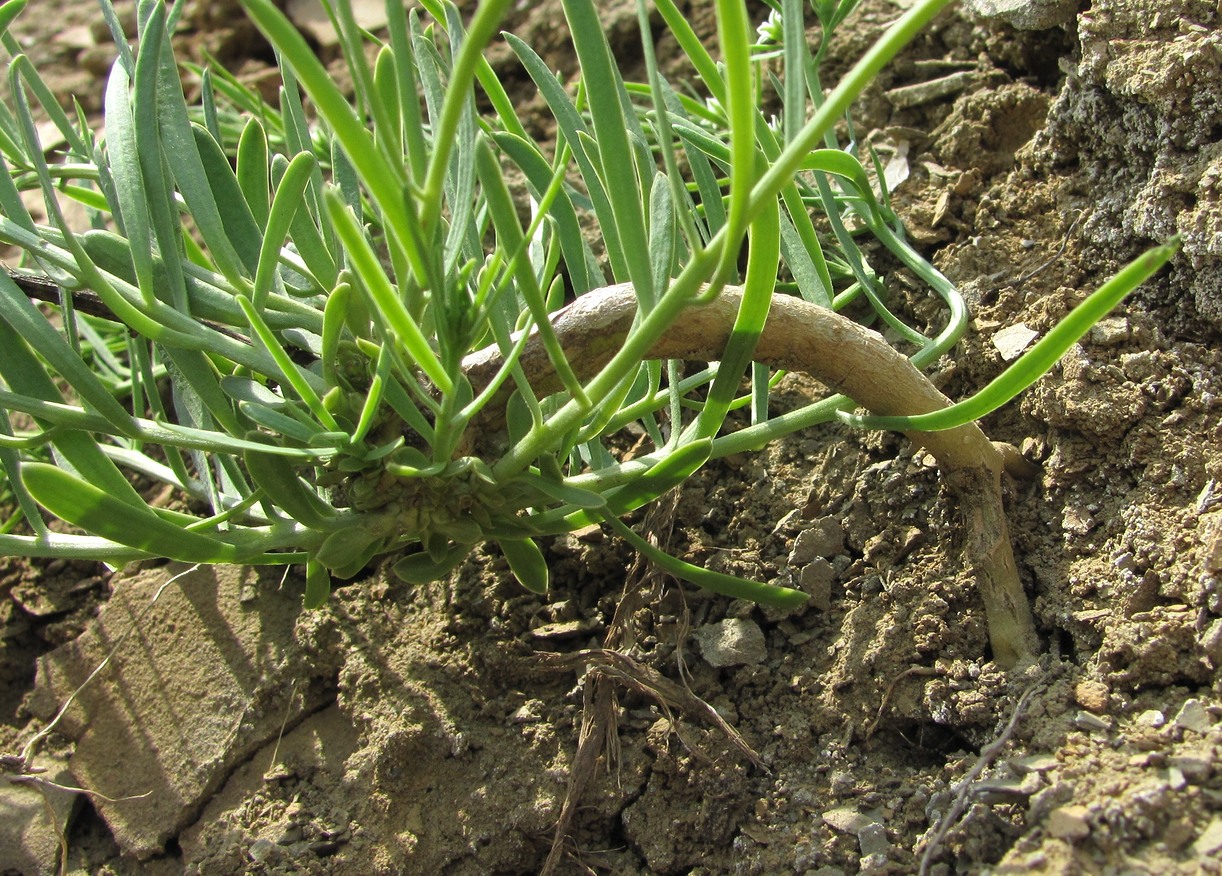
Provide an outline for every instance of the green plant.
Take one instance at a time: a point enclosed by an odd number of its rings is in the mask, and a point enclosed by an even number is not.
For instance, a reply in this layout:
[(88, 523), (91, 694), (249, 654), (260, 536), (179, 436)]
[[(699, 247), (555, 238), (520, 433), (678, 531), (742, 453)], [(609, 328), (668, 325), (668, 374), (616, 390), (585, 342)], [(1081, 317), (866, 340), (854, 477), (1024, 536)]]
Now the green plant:
[[(5, 554), (96, 558), (115, 563), (156, 556), (192, 562), (305, 563), (307, 607), (377, 557), (400, 552), (394, 571), (412, 583), (444, 577), (479, 543), (494, 541), (523, 585), (543, 593), (549, 578), (537, 538), (604, 521), (670, 572), (724, 595), (797, 606), (807, 595), (703, 569), (658, 552), (619, 519), (681, 482), (711, 458), (752, 448), (865, 405), (874, 415), (926, 414), (949, 405), (917, 370), (949, 350), (964, 330), (967, 309), (951, 284), (906, 243), (885, 191), (876, 192), (853, 144), (839, 144), (835, 132), (858, 92), (949, 0), (918, 1), (826, 96), (819, 77), (822, 52), (807, 51), (801, 0), (783, 0), (757, 36), (741, 0), (717, 0), (720, 62), (709, 55), (671, 0), (655, 5), (693, 67), (704, 98), (678, 92), (658, 73), (644, 1), (639, 2), (649, 82), (630, 86), (619, 77), (592, 0), (564, 0), (582, 77), (574, 95), (520, 39), (505, 36), (557, 121), (552, 147), (531, 138), (483, 54), (510, 2), (483, 0), (465, 25), (449, 0), (423, 0), (424, 15), (390, 0), (387, 44), (359, 30), (346, 3), (330, 4), (356, 94), (346, 98), (271, 0), (242, 0), (282, 60), (280, 105), (269, 106), (221, 69), (201, 71), (199, 104), (187, 105), (169, 42), (180, 6), (140, 0), (138, 52), (129, 51), (107, 0), (102, 1), (120, 50), (106, 89), (106, 138), (60, 110), (10, 35), (9, 104), (0, 109), (0, 239), (26, 250), (32, 267), (59, 287), (57, 324), (29, 301), (30, 281), (0, 276), (0, 460), (32, 533), (0, 535)], [(979, 407), (937, 423), (891, 419), (973, 485), (963, 491), (972, 562), (980, 569), (996, 660), (1011, 665), (1036, 649), (1030, 614), (1013, 568), (1000, 493), (1001, 455), (974, 424)], [(1100, 316), (1172, 255), (1164, 246), (1139, 259), (1008, 373), (1005, 391), (982, 393), (992, 409), (1033, 380)], [(872, 234), (946, 304), (947, 327), (928, 339), (886, 309), (886, 289), (857, 244), (860, 233)], [(782, 417), (770, 415), (767, 396), (780, 368), (798, 367), (847, 393)], [(864, 296), (875, 318), (916, 350), (910, 360), (836, 311)], [(190, 499), (191, 512), (154, 507), (129, 484), (130, 473), (170, 485)], [(45, 160), (29, 102), (32, 95), (68, 144), (54, 164)], [(639, 422), (653, 446), (628, 462), (617, 459), (606, 439)], [(811, 4), (827, 38), (856, 2), (820, 0)], [(596, 222), (613, 286), (582, 232), (582, 216)], [(19, 194), (41, 190), (50, 222), (36, 225)], [(69, 199), (87, 207), (91, 228), (70, 228), (61, 207)], [(514, 199), (505, 181), (509, 164), (525, 177), (529, 203)], [(749, 406), (751, 426), (721, 435), (728, 412)], [(769, 89), (781, 99), (781, 119), (766, 119), (758, 105)], [(43, 510), (85, 533), (53, 532)], [(0, 5), (2, 31), (25, 2)], [(689, 375), (679, 359), (704, 363)]]

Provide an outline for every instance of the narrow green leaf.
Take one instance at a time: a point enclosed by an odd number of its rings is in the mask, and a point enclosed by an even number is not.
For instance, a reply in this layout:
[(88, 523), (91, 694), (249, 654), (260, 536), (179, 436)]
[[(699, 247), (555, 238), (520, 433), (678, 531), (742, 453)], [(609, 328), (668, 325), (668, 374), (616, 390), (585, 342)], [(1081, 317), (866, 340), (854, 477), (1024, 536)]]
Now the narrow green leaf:
[[(573, 294), (579, 296), (604, 284), (596, 262), (582, 232), (579, 220), (568, 191), (562, 190), (553, 201), (548, 215), (556, 222), (557, 235), (568, 271)], [(556, 174), (534, 144), (508, 133), (494, 132), (492, 136), (497, 145), (525, 174), (537, 197), (549, 189)]]
[(453, 390), (453, 382), (430, 347), (426, 338), (397, 295), (368, 240), (358, 225), (355, 217), (343, 202), (336, 190), (330, 189), (326, 196), (327, 211), (354, 267), (357, 280), (384, 321), (384, 325), (403, 346), (410, 357), (444, 394)]
[(392, 164), (374, 144), (362, 120), (297, 30), (271, 0), (242, 0), (243, 7), (289, 66), (314, 102), (317, 111), (340, 142), (385, 217), (385, 225), (393, 246), (401, 248), (418, 278), (427, 279), (432, 272), (425, 255), (406, 230), (415, 223), (409, 213), (409, 198), (405, 197), (407, 178), (403, 166)]
[(326, 409), (307, 376), (308, 372), (303, 371), (291, 358), (257, 311), (245, 296), (238, 296), (237, 300), (245, 314), (251, 328), (278, 365), (282, 376), (323, 425), (330, 431), (339, 431), (338, 424)]
[(23, 11), (27, 4), (27, 0), (9, 0), (0, 6), (0, 34), (7, 33), (9, 27), (15, 18)]
[(726, 229), (726, 245), (713, 284), (715, 288), (730, 280), (735, 274), (740, 244), (747, 230), (750, 219), (748, 212), (751, 189), (756, 173), (756, 138), (755, 134), (756, 92), (750, 55), (751, 33), (744, 0), (716, 0), (719, 42), (725, 71), (726, 93), (725, 109), (729, 125), (731, 155), (729, 204)]
[(1045, 374), (1064, 353), (1127, 296), (1164, 266), (1179, 249), (1180, 242), (1177, 236), (1166, 244), (1151, 249), (1132, 261), (1078, 305), (1033, 346), (985, 387), (966, 399), (941, 410), (914, 416), (863, 416), (841, 413), (840, 418), (846, 422), (867, 428), (912, 431), (936, 431), (956, 427), (983, 417), (1007, 403)]
[(657, 548), (617, 518), (608, 516), (606, 520), (618, 534), (630, 543), (641, 553), (663, 570), (677, 577), (691, 582), (704, 589), (730, 598), (741, 599), (780, 608), (797, 608), (806, 604), (810, 598), (808, 594), (794, 589), (765, 584), (710, 570), (680, 560)]
[(613, 58), (593, 0), (564, 0), (563, 5), (580, 63), (597, 142), (599, 161), (611, 206), (616, 232), (625, 258), (628, 276), (644, 309), (649, 310), (656, 298), (649, 263), (649, 249), (645, 218), (642, 206), (647, 200), (637, 171), (630, 132), (633, 127), (625, 110), (626, 97), (618, 67)]
[[(5, 351), (5, 355), (18, 356), (28, 343), (71, 385), (75, 393), (101, 415), (120, 434), (131, 435), (133, 430), (132, 417), (114, 397), (87, 364), (16, 285), (7, 272), (0, 271), (0, 302), (4, 320), (15, 333), (10, 342), (18, 346)], [(40, 385), (38, 390), (26, 393), (59, 401), (61, 397), (39, 365), (28, 354), (19, 367), (25, 372), (36, 376)], [(9, 377), (8, 382), (16, 391), (21, 392), (14, 384), (14, 377)]]
[(254, 451), (247, 451), (243, 457), (248, 471), (255, 484), (265, 492), (270, 501), (280, 508), (293, 520), (311, 529), (320, 530), (332, 529), (337, 519), (336, 511), (303, 482), (288, 459), (282, 456)]
[(466, 33), (454, 58), (441, 112), (433, 121), (433, 148), (420, 200), (422, 210), (421, 225), (427, 232), (435, 228), (441, 215), (443, 203), (442, 193), (462, 118), (470, 109), (471, 87), (482, 58), (484, 48), (494, 35), (501, 20), (510, 7), (510, 0), (483, 0), (475, 9)]
[(396, 72), (396, 95), (399, 102), (398, 115), (401, 121), (404, 153), (410, 170), (410, 177), (417, 184), (422, 183), (427, 172), (428, 151), (419, 101), (417, 80), (415, 71), (416, 63), (409, 35), (409, 28), (404, 4), (389, 1), (386, 5), (389, 40)]
[(607, 499), (601, 494), (580, 488), (551, 477), (536, 475), (530, 472), (524, 472), (519, 478), (548, 497), (556, 501), (583, 509), (601, 509), (607, 506)]
[(131, 104), (130, 85), (127, 68), (119, 63), (112, 68), (105, 94), (105, 111), (107, 123), (107, 165), (118, 201), (112, 205), (118, 225), (131, 244), (129, 255), (135, 274), (135, 280), (146, 305), (155, 300), (152, 245), (148, 207)]
[(713, 385), (695, 428), (698, 434), (711, 438), (717, 433), (734, 398), (766, 322), (778, 273), (780, 252), (779, 204), (774, 201), (771, 209), (764, 209), (750, 225), (750, 244), (746, 277), (739, 309)]
[(564, 141), (571, 149), (605, 239), (605, 248), (616, 279), (624, 281), (630, 279), (615, 221), (614, 211), (598, 167), (600, 161), (597, 147), (590, 137), (585, 123), (573, 102), (546, 64), (533, 50), (513, 34), (505, 33), (505, 38), (537, 86), (556, 122)]
[[(190, 125), (188, 130), (192, 135), (198, 159), (188, 161), (176, 171), (175, 177), (196, 223), (210, 252), (230, 282), (241, 287), (242, 280), (253, 276), (258, 266), (262, 235), (227, 157), (222, 148), (202, 126)], [(173, 156), (179, 153), (167, 137), (167, 146), (174, 149)], [(219, 252), (226, 252), (226, 258), (217, 258)], [(215, 222), (211, 214), (215, 208)], [(196, 174), (197, 165), (202, 174)]]
[(322, 564), (309, 559), (306, 563), (306, 583), (303, 604), (304, 608), (311, 610), (319, 608), (326, 602), (330, 594), (332, 587), (331, 577), (328, 571)]
[(247, 204), (257, 225), (261, 227), (266, 227), (269, 211), (270, 181), (270, 164), (268, 142), (266, 132), (258, 118), (251, 116), (242, 130), (237, 146), (236, 177), (244, 200)]
[[(714, 444), (711, 438), (703, 438), (684, 444), (664, 457), (644, 472), (633, 476), (625, 485), (606, 494), (606, 508), (601, 512), (578, 511), (563, 516), (563, 530), (572, 530), (597, 522), (607, 515), (622, 516), (656, 499), (691, 476), (709, 459)], [(540, 527), (548, 532), (556, 517), (549, 513), (537, 517)]]
[(40, 463), (29, 463), (23, 467), (22, 476), (27, 487), (38, 503), (60, 519), (87, 532), (154, 555), (185, 562), (214, 563), (237, 562), (238, 554), (233, 545), (177, 526), (158, 516), (145, 506), (141, 509), (115, 498), (106, 492), (57, 467)]
[(315, 170), (316, 162), (312, 154), (303, 152), (297, 155), (289, 164), (278, 184), (269, 214), (265, 221), (261, 248), (257, 256), (257, 267), (251, 299), (255, 308), (262, 312), (267, 297), (272, 289), (279, 263), (279, 254), (302, 202), (304, 192)]

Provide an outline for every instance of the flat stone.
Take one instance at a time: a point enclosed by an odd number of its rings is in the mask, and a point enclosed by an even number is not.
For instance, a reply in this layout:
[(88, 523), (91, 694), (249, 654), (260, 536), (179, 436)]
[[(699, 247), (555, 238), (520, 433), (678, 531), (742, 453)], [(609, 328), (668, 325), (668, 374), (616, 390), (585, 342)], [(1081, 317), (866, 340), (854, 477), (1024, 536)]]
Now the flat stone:
[(1020, 323), (1003, 328), (995, 333), (991, 340), (1004, 361), (1012, 361), (1021, 355), (1039, 334), (1024, 324)]
[(1198, 640), (1199, 647), (1204, 654), (1211, 668), (1215, 669), (1222, 668), (1222, 619), (1214, 619), (1201, 633)]
[(1004, 22), (1020, 30), (1044, 30), (1068, 24), (1073, 20), (1078, 8), (1078, 0), (964, 0), (964, 7), (974, 17)]
[(812, 604), (819, 610), (825, 612), (830, 611), (832, 585), (836, 575), (835, 568), (828, 560), (818, 557), (804, 567), (799, 576), (800, 588), (811, 596)]
[[(161, 589), (182, 565), (114, 576), (112, 597), (91, 627), (76, 640), (39, 659), (35, 689), (27, 704), (32, 713), (47, 720), (113, 650), (110, 662), (80, 693), (59, 728), (77, 744), (69, 765), (76, 784), (114, 799), (93, 801), (123, 852), (143, 859), (159, 853), (196, 814), (234, 768), (304, 714), (325, 703), (324, 685), (310, 683), (309, 664), (295, 646), (293, 632), (301, 607), (300, 589), (280, 586), (283, 570), (220, 566), (194, 569)], [(253, 581), (256, 598), (242, 602), (243, 589), (249, 595)]]
[[(0, 860), (6, 873), (15, 872), (30, 876), (53, 876), (57, 873), (60, 854), (60, 838), (79, 799), (75, 793), (43, 787), (55, 816), (53, 821), (49, 818), (42, 794), (30, 784), (2, 781), (0, 785)], [(47, 770), (38, 777), (57, 784), (72, 786), (74, 782), (66, 762), (52, 757), (37, 757), (34, 764), (37, 768)]]
[(843, 833), (851, 833), (858, 836), (865, 828), (876, 824), (882, 826), (881, 818), (877, 814), (870, 812), (864, 813), (859, 811), (856, 807), (846, 806), (828, 810), (822, 813), (823, 821), (834, 830)]
[(976, 84), (980, 76), (974, 71), (958, 71), (932, 80), (898, 87), (884, 93), (888, 100), (895, 108), (913, 108), (937, 100), (945, 99), (961, 92)]
[(1080, 729), (1090, 732), (1100, 732), (1110, 730), (1111, 726), (1110, 720), (1085, 711), (1079, 711), (1074, 718), (1074, 725)]
[(1160, 710), (1151, 709), (1142, 712), (1136, 717), (1135, 722), (1138, 726), (1147, 728), (1156, 729), (1163, 727), (1166, 723), (1166, 715)]
[(309, 813), (286, 811), (280, 816), (282, 820), (274, 835), (263, 837), (250, 834), (258, 827), (234, 825), (225, 817), (265, 790), (269, 775), (278, 775), (287, 769), (296, 775), (310, 776), (309, 780), (299, 780), (296, 786), (320, 788), (343, 779), (346, 759), (359, 747), (359, 731), (335, 703), (308, 717), (281, 739), (274, 739), (236, 770), (217, 794), (211, 798), (197, 820), (181, 834), (182, 864), (188, 872), (208, 873), (209, 856), (221, 848), (237, 845), (246, 849), (253, 858), (261, 855), (266, 858), (275, 853), (274, 845), (288, 845), (301, 840), (303, 825), (292, 818), (310, 822)]
[(1131, 333), (1129, 321), (1124, 317), (1109, 317), (1101, 320), (1092, 327), (1089, 333), (1089, 337), (1092, 343), (1101, 346), (1114, 346), (1129, 340)]
[(1195, 854), (1201, 858), (1214, 855), (1222, 850), (1222, 817), (1215, 816), (1193, 844), (1192, 848)]
[(1201, 784), (1209, 779), (1213, 771), (1213, 758), (1207, 752), (1196, 752), (1170, 756), (1167, 761), (1169, 767), (1178, 769), (1188, 782), (1194, 784)]
[(979, 781), (972, 787), (973, 798), (989, 805), (1002, 804), (1017, 804), (1024, 803), (1040, 789), (1041, 782), (1038, 773), (1032, 772), (1022, 779), (1014, 778), (992, 778)]
[(760, 664), (767, 658), (767, 650), (764, 635), (758, 624), (747, 618), (730, 618), (721, 622), (704, 626), (697, 630), (694, 635), (699, 643), (705, 660), (711, 665), (718, 668), (731, 666)]
[(809, 527), (798, 534), (789, 558), (790, 568), (798, 568), (808, 564), (818, 557), (829, 558), (844, 552), (844, 525), (834, 517), (827, 516), (813, 521)]
[(1201, 514), (1198, 525), (1198, 529), (1201, 545), (1201, 561), (1206, 571), (1215, 574), (1222, 571), (1222, 510)]
[(1207, 710), (1200, 700), (1194, 698), (1185, 701), (1173, 720), (1173, 725), (1178, 728), (1192, 731), (1203, 734), (1209, 731), (1213, 722)]
[(1048, 831), (1054, 837), (1070, 841), (1083, 838), (1090, 834), (1089, 811), (1083, 806), (1071, 805), (1057, 808), (1049, 814), (1048, 823)]
[(878, 855), (885, 857), (890, 853), (892, 846), (888, 839), (884, 825), (879, 823), (871, 823), (864, 826), (857, 833), (862, 858)]
[(1032, 772), (1041, 773), (1051, 770), (1057, 767), (1059, 763), (1055, 756), (1048, 754), (1034, 754), (1015, 758), (1008, 761), (1007, 764), (1014, 773), (1021, 776)]

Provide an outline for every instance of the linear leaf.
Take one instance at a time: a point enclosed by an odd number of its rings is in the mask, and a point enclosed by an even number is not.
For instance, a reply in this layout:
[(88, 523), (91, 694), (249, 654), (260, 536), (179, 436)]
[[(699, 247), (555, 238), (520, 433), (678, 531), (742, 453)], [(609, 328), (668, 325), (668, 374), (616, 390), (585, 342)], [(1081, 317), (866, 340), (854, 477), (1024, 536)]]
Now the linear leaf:
[(177, 526), (160, 517), (145, 506), (139, 508), (123, 501), (60, 468), (42, 463), (31, 463), (23, 466), (23, 478), (29, 491), (39, 503), (57, 517), (90, 533), (157, 556), (187, 562), (212, 563), (236, 562), (239, 555), (233, 545)]

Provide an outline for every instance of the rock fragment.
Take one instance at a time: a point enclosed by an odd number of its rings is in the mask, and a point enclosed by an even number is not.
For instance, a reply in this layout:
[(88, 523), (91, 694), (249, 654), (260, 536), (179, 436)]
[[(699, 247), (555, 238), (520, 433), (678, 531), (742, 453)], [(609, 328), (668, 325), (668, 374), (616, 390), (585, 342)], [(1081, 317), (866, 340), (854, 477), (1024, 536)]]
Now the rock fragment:
[(704, 626), (697, 630), (694, 635), (699, 643), (705, 660), (716, 668), (763, 663), (767, 656), (767, 650), (763, 632), (753, 620), (741, 618), (730, 618), (721, 622)]
[[(123, 852), (143, 859), (160, 853), (234, 768), (303, 713), (316, 710), (326, 699), (322, 684), (311, 684), (302, 655), (295, 650), (293, 632), (301, 608), (300, 597), (291, 587), (280, 588), (281, 571), (222, 566), (194, 569), (165, 587), (178, 566), (114, 576), (114, 594), (92, 627), (76, 640), (40, 659), (35, 689), (27, 705), (34, 714), (47, 720), (79, 686), (81, 691), (59, 728), (77, 743), (70, 764), (74, 784), (107, 796), (93, 801)], [(257, 599), (242, 603), (243, 585), (257, 578)], [(113, 650), (109, 665), (89, 685), (80, 685)], [(157, 604), (145, 612), (156, 594)]]
[(862, 812), (853, 806), (843, 806), (822, 812), (823, 821), (830, 827), (839, 832), (857, 834), (871, 824), (882, 824), (882, 819), (877, 812)]
[(992, 338), (992, 342), (1004, 361), (1013, 361), (1019, 357), (1039, 334), (1024, 324), (1020, 323), (999, 330)]
[(844, 552), (844, 531), (843, 524), (833, 517), (827, 516), (814, 521), (809, 527), (798, 534), (789, 558), (790, 567), (801, 567), (820, 557), (829, 558)]
[(1201, 859), (1215, 855), (1222, 850), (1222, 816), (1215, 816), (1194, 843), (1192, 847), (1194, 853)]
[(1185, 701), (1173, 720), (1173, 726), (1182, 730), (1189, 730), (1203, 734), (1209, 731), (1212, 725), (1211, 717), (1205, 707), (1200, 700), (1193, 698)]
[(1073, 20), (1079, 5), (1077, 0), (965, 0), (964, 6), (972, 16), (992, 21), (999, 21), (1021, 30), (1045, 30), (1068, 24)]
[[(33, 785), (6, 782), (0, 782), (0, 860), (6, 868), (3, 873), (16, 872), (31, 876), (52, 876), (58, 872), (61, 833), (66, 830), (70, 816), (79, 799), (76, 794), (44, 786), (47, 799), (55, 816), (54, 822), (48, 819), (47, 802)], [(38, 757), (35, 766), (48, 772), (38, 774), (40, 778), (59, 784), (70, 786), (74, 783), (66, 762), (55, 758)]]
[(1048, 819), (1048, 831), (1054, 837), (1070, 841), (1081, 839), (1090, 834), (1089, 811), (1083, 806), (1073, 805), (1059, 807), (1051, 812)]
[(1090, 712), (1098, 714), (1107, 710), (1109, 690), (1107, 685), (1097, 681), (1085, 680), (1079, 682), (1074, 689), (1074, 696), (1079, 705)]

